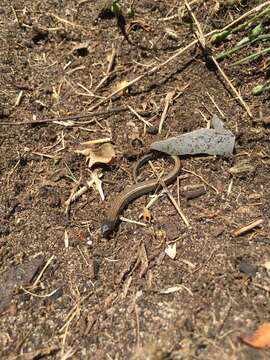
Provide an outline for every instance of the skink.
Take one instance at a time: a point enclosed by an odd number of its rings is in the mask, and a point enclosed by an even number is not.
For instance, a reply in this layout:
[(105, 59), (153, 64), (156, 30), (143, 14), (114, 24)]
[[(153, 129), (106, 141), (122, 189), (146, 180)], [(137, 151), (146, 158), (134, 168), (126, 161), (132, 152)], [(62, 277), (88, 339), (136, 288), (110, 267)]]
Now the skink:
[[(143, 195), (147, 194), (156, 190), (160, 184), (158, 179), (145, 180), (147, 181), (140, 182), (128, 187), (121, 192), (113, 201), (112, 199), (112, 204), (108, 212), (107, 217), (105, 221), (101, 227), (101, 233), (102, 237), (107, 238), (111, 236), (115, 229), (119, 221), (119, 217), (122, 212), (127, 205), (134, 200), (139, 197)], [(172, 184), (177, 177), (181, 169), (181, 162), (179, 156), (170, 156), (169, 158), (174, 161), (174, 168), (166, 175), (162, 179), (166, 185)], [(157, 157), (158, 156), (154, 153), (145, 156), (137, 162), (133, 172), (134, 178), (136, 179), (139, 169), (147, 162)]]

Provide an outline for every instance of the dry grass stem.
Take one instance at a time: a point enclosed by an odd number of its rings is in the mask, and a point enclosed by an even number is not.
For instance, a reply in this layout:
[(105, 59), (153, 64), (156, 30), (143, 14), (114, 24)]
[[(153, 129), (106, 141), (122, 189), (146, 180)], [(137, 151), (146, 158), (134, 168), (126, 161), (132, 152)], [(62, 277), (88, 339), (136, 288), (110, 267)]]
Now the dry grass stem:
[(156, 203), (158, 199), (165, 195), (166, 194), (166, 190), (164, 188), (162, 191), (157, 194), (154, 195), (150, 200), (145, 207), (148, 209)]
[(223, 78), (237, 98), (246, 111), (250, 118), (253, 118), (253, 116), (249, 108), (249, 107), (243, 99), (241, 95), (234, 86), (225, 73), (220, 66), (216, 60), (212, 55), (211, 57), (212, 61), (213, 61)]
[(198, 22), (196, 17), (189, 5), (187, 1), (185, 0), (184, 0), (185, 4), (186, 7), (194, 22), (198, 30), (198, 32), (195, 32), (195, 33), (200, 44), (203, 49), (205, 49), (206, 45), (205, 37), (202, 30), (200, 23)]
[(122, 216), (120, 216), (120, 220), (124, 222), (135, 224), (139, 225), (140, 226), (146, 227), (147, 225), (147, 224), (133, 220), (131, 220)]
[(21, 289), (26, 293), (34, 297), (41, 298), (45, 298), (50, 297), (54, 294), (60, 289), (58, 288), (56, 289), (49, 293), (50, 294), (41, 295), (33, 293), (26, 289), (22, 286), (21, 285)]
[(171, 103), (175, 93), (174, 89), (173, 91), (168, 92), (168, 93), (165, 98), (165, 103), (163, 112), (161, 118), (159, 126), (159, 130), (158, 131), (160, 135), (161, 133), (163, 124), (166, 118), (169, 106)]
[(152, 124), (146, 120), (135, 111), (132, 107), (128, 105), (129, 106), (127, 106), (134, 115), (141, 121), (146, 125), (150, 127), (152, 127)]
[(69, 21), (60, 17), (56, 15), (51, 13), (50, 15), (49, 13), (50, 16), (54, 18), (60, 22), (64, 23), (66, 25), (74, 27), (83, 28), (82, 26)]
[(207, 118), (205, 114), (200, 110), (198, 110), (198, 111), (206, 123), (206, 128), (209, 129), (211, 124), (211, 123)]
[(175, 207), (178, 213), (187, 227), (189, 228), (193, 228), (192, 227), (189, 222), (187, 218), (184, 214), (182, 210), (180, 208), (178, 204), (168, 189), (167, 188), (166, 193), (171, 201)]
[[(82, 187), (78, 192), (77, 190), (81, 182), (81, 178), (80, 177), (79, 181), (75, 181), (75, 184), (72, 189), (71, 193), (69, 197), (65, 202), (65, 213), (66, 215), (69, 211), (69, 210), (71, 203), (78, 199), (82, 194), (86, 192), (88, 188), (86, 186)], [(94, 184), (94, 181), (93, 182)]]
[(35, 288), (43, 275), (46, 270), (51, 263), (54, 259), (54, 255), (52, 255), (48, 260), (44, 266), (40, 273), (37, 277), (34, 283), (33, 284), (32, 288)]
[[(96, 183), (96, 179), (95, 177), (91, 177), (93, 178), (85, 183), (88, 184), (83, 186), (77, 191), (76, 191), (78, 187), (80, 184), (81, 180), (77, 181), (75, 186), (71, 193), (70, 197), (66, 200), (65, 204), (66, 208), (65, 213), (67, 213), (69, 209), (70, 204), (74, 202), (79, 198), (86, 192), (91, 188), (94, 187), (92, 186)], [(97, 177), (100, 178), (104, 175), (100, 172), (98, 172)]]
[[(254, 118), (248, 106), (243, 99), (241, 95), (236, 89), (225, 73), (220, 66), (214, 57), (214, 56), (211, 55), (210, 57), (212, 61), (229, 87), (234, 95), (235, 95), (242, 106), (243, 106), (250, 118)], [(193, 13), (186, 0), (185, 0), (185, 4), (198, 30), (197, 33), (195, 30), (195, 36), (196, 34), (199, 43), (204, 52), (205, 48), (206, 50), (206, 42), (204, 34), (203, 35), (202, 29), (194, 13)]]
[(93, 179), (96, 188), (98, 191), (100, 195), (102, 201), (106, 200), (105, 199), (105, 196), (102, 187), (102, 181), (100, 180), (101, 176), (100, 177), (100, 172), (96, 171), (99, 169), (95, 169), (95, 170), (91, 172), (91, 174), (92, 180), (89, 181), (87, 183), (88, 187), (91, 182)]
[(69, 246), (69, 238), (67, 230), (65, 228), (64, 235), (64, 243), (66, 250)]
[(55, 156), (51, 155), (38, 152), (32, 152), (32, 154), (47, 158), (52, 159), (59, 159)]
[(112, 47), (112, 53), (110, 57), (110, 61), (109, 61), (105, 77), (101, 80), (97, 86), (96, 85), (95, 91), (99, 89), (109, 78), (113, 69), (115, 61), (116, 55), (116, 51), (114, 45)]
[(270, 1), (267, 1), (261, 4), (256, 7), (252, 8), (251, 10), (246, 12), (246, 13), (239, 17), (235, 20), (230, 23), (220, 30), (217, 32), (221, 32), (235, 25), (240, 22), (244, 19), (252, 14), (257, 12), (264, 8), (265, 7), (269, 5), (270, 5)]
[(177, 88), (175, 92), (176, 92), (176, 94), (173, 98), (173, 102), (174, 101), (180, 97), (182, 94), (183, 96), (184, 91), (190, 86), (190, 83), (187, 83), (187, 84), (183, 86), (183, 87), (179, 89)]
[(257, 227), (263, 223), (264, 221), (263, 219), (259, 219), (255, 221), (254, 221), (249, 224), (242, 227), (241, 227), (233, 232), (233, 235), (236, 237), (241, 235)]
[(189, 173), (197, 177), (209, 187), (211, 188), (218, 194), (220, 193), (218, 189), (205, 180), (202, 176), (197, 174), (194, 172), (193, 171), (182, 168), (182, 169), (184, 172)]
[(159, 175), (153, 165), (151, 161), (149, 161), (149, 163), (154, 173), (157, 177), (161, 185), (165, 191), (170, 200), (175, 207), (178, 213), (185, 224), (188, 228), (191, 228), (191, 226), (188, 220), (172, 195), (170, 191), (163, 180)]
[(77, 71), (82, 70), (86, 69), (85, 68), (85, 67), (86, 66), (83, 65), (79, 66), (68, 71), (67, 72), (68, 75), (70, 75)]
[(87, 141), (86, 142), (82, 142), (81, 145), (92, 145), (101, 144), (109, 142), (111, 142), (111, 138), (107, 137), (107, 138), (96, 139)]
[(14, 106), (16, 107), (20, 105), (23, 95), (23, 90), (21, 90), (16, 99)]
[[(140, 75), (126, 84), (122, 87), (121, 88), (114, 91), (109, 95), (105, 98), (94, 105), (87, 110), (90, 112), (94, 110), (105, 103), (109, 100), (114, 96), (118, 94), (132, 85), (136, 83), (143, 78), (158, 71), (161, 68), (185, 52), (189, 49), (196, 44), (197, 44), (198, 40), (194, 40), (189, 44), (185, 47), (179, 50), (173, 55), (165, 61), (162, 63), (145, 72), (145, 73)], [(213, 33), (212, 31), (211, 34)]]
[(213, 96), (211, 96), (207, 91), (206, 93), (207, 95), (217, 110), (222, 118), (224, 119), (225, 117), (224, 113), (223, 113), (217, 104)]
[[(99, 99), (104, 99), (104, 97), (99, 95), (94, 94), (94, 93), (87, 88), (82, 84), (81, 83), (77, 83), (77, 87), (78, 86), (84, 90), (86, 91), (86, 93), (82, 93), (75, 90), (73, 85), (72, 88), (73, 88), (76, 95), (80, 96), (91, 97)], [(69, 83), (70, 85), (72, 84), (70, 83)]]

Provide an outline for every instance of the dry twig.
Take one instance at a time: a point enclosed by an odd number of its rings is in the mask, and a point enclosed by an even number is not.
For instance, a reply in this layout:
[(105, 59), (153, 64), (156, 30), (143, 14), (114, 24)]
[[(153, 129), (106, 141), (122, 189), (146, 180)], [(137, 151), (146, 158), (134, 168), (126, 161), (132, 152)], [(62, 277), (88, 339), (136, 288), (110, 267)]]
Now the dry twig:
[[(246, 111), (250, 118), (254, 118), (248, 106), (244, 100), (243, 99), (241, 95), (234, 86), (220, 66), (214, 57), (214, 56), (211, 55), (209, 56), (212, 62), (216, 67), (223, 78), (231, 90), (234, 95), (236, 96), (240, 103)], [(186, 0), (185, 0), (185, 4), (196, 26), (198, 31), (195, 31), (195, 34), (200, 45), (205, 55), (207, 51), (206, 46), (206, 40), (199, 22), (198, 21), (195, 15), (189, 6)]]
[(149, 161), (149, 163), (153, 171), (159, 180), (159, 181), (166, 193), (172, 203), (175, 207), (178, 213), (187, 227), (190, 228), (191, 228), (191, 226), (188, 220), (172, 195), (170, 191), (163, 180), (159, 175), (153, 165), (151, 161)]
[(110, 76), (114, 65), (116, 55), (116, 51), (114, 45), (112, 47), (112, 54), (110, 56), (110, 61), (109, 61), (105, 77), (102, 79), (96, 87), (95, 90), (96, 91), (105, 83), (106, 83)]
[(161, 133), (163, 124), (166, 118), (169, 106), (171, 103), (173, 99), (175, 92), (174, 90), (169, 92), (168, 93), (165, 98), (165, 104), (163, 112), (161, 118), (159, 126), (159, 130), (158, 131), (160, 135)]
[(196, 173), (190, 170), (184, 169), (185, 168), (181, 169), (185, 172), (189, 173), (197, 177), (208, 186), (214, 190), (217, 194), (219, 194), (219, 190), (215, 187), (209, 183), (200, 175), (199, 175)]
[(152, 124), (146, 120), (135, 111), (132, 107), (128, 105), (129, 106), (127, 106), (132, 113), (141, 121), (146, 125), (150, 127), (152, 127)]
[(259, 219), (255, 221), (254, 221), (249, 224), (245, 226), (241, 227), (233, 232), (233, 235), (236, 237), (241, 235), (251, 230), (260, 225), (264, 222), (263, 219)]

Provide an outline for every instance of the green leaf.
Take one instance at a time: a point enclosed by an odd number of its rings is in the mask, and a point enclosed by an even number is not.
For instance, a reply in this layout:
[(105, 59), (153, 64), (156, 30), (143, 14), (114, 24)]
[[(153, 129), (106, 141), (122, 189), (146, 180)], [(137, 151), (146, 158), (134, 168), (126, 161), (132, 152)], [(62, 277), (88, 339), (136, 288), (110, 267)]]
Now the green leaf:
[(213, 35), (211, 39), (211, 43), (217, 43), (223, 41), (231, 32), (231, 30), (226, 30), (224, 31)]
[(115, 17), (118, 18), (120, 17), (122, 13), (121, 8), (121, 4), (120, 6), (119, 0), (113, 0), (112, 3), (111, 10)]
[(259, 85), (255, 86), (252, 90), (252, 94), (255, 95), (259, 95), (266, 91), (270, 91), (270, 82), (268, 82), (262, 85)]
[(262, 34), (263, 30), (263, 28), (262, 24), (257, 25), (255, 28), (254, 27), (250, 34), (250, 39), (254, 39), (255, 38), (261, 34)]
[(135, 16), (135, 11), (132, 5), (128, 8), (127, 13), (128, 17), (132, 18), (133, 17)]

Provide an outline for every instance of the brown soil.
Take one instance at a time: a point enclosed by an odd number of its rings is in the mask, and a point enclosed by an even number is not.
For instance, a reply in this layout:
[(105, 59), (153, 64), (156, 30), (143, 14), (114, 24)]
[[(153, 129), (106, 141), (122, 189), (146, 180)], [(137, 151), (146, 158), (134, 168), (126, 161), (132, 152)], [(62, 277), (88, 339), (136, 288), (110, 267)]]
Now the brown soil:
[[(94, 111), (130, 106), (137, 111), (145, 111), (144, 118), (158, 128), (166, 94), (172, 89), (179, 93), (190, 84), (171, 105), (160, 137), (144, 131), (144, 124), (128, 110), (74, 121), (72, 126), (50, 122), (20, 125), (13, 123), (85, 113), (102, 98), (110, 94), (121, 81), (131, 80), (170, 57), (173, 53), (193, 41), (193, 35), (187, 16), (181, 21), (178, 16), (167, 21), (163, 18), (177, 14), (177, 1), (135, 1), (136, 19), (141, 21), (129, 29), (128, 35), (133, 43), (146, 47), (154, 45), (155, 51), (143, 50), (126, 41), (116, 25), (115, 19), (97, 19), (102, 7), (99, 2), (65, 0), (57, 1), (3, 0), (1, 7), (1, 33), (0, 122), (13, 125), (1, 125), (0, 140), (0, 286), (1, 296), (0, 347), (1, 359), (68, 359), (255, 359), (268, 359), (270, 353), (251, 349), (239, 341), (239, 334), (253, 331), (260, 324), (269, 320), (269, 274), (263, 265), (270, 259), (269, 240), (269, 173), (270, 169), (269, 128), (261, 122), (252, 121), (228, 90), (218, 73), (208, 68), (199, 48), (188, 51), (154, 73), (135, 83), (125, 95), (115, 96)], [(134, 160), (147, 151), (153, 141), (206, 126), (202, 112), (208, 120), (217, 111), (207, 94), (212, 95), (225, 116), (226, 127), (236, 134), (235, 154), (229, 160), (207, 156), (184, 157), (182, 167), (199, 175), (205, 180), (183, 171), (180, 180), (180, 206), (193, 228), (188, 229), (167, 197), (161, 197), (151, 209), (153, 224), (145, 227), (123, 221), (110, 241), (101, 238), (100, 226), (110, 205), (119, 191), (131, 182)], [(65, 215), (65, 203), (79, 180), (83, 186), (90, 176), (84, 157), (73, 152), (80, 142), (111, 136), (117, 153), (116, 163), (103, 170), (103, 188), (106, 199), (102, 202), (98, 192), (91, 189), (70, 206), (69, 215)], [(264, 80), (263, 62), (259, 60), (254, 64), (231, 69), (225, 61), (221, 65), (240, 92), (256, 119), (261, 108), (264, 115), (269, 115), (269, 95), (252, 97), (251, 88)], [(205, 33), (226, 24), (255, 6), (256, 1), (226, 9), (216, 10), (217, 1), (197, 1), (193, 9)], [(128, 206), (123, 215), (136, 221), (150, 197), (145, 195)], [(187, 202), (181, 194), (190, 185), (206, 185), (206, 195)], [(105, 76), (112, 45), (117, 49), (114, 72), (99, 90), (94, 89)], [(234, 230), (258, 219), (264, 219), (262, 225), (238, 237), (233, 236)], [(177, 243), (176, 259), (172, 260), (163, 252), (169, 243)], [(248, 165), (239, 174), (231, 175), (230, 167)], [(178, 188), (175, 183), (171, 189), (173, 196), (178, 198)], [(177, 33), (177, 39), (168, 36), (167, 27)], [(69, 240), (69, 247), (65, 249), (65, 233)], [(246, 266), (252, 267), (244, 273), (239, 270)], [(218, 53), (226, 44), (212, 50)], [(48, 261), (47, 266), (41, 277), (37, 278)], [(241, 39), (236, 35), (232, 43)], [(166, 294), (166, 289), (177, 290)], [(124, 1), (125, 10), (130, 1)]]

